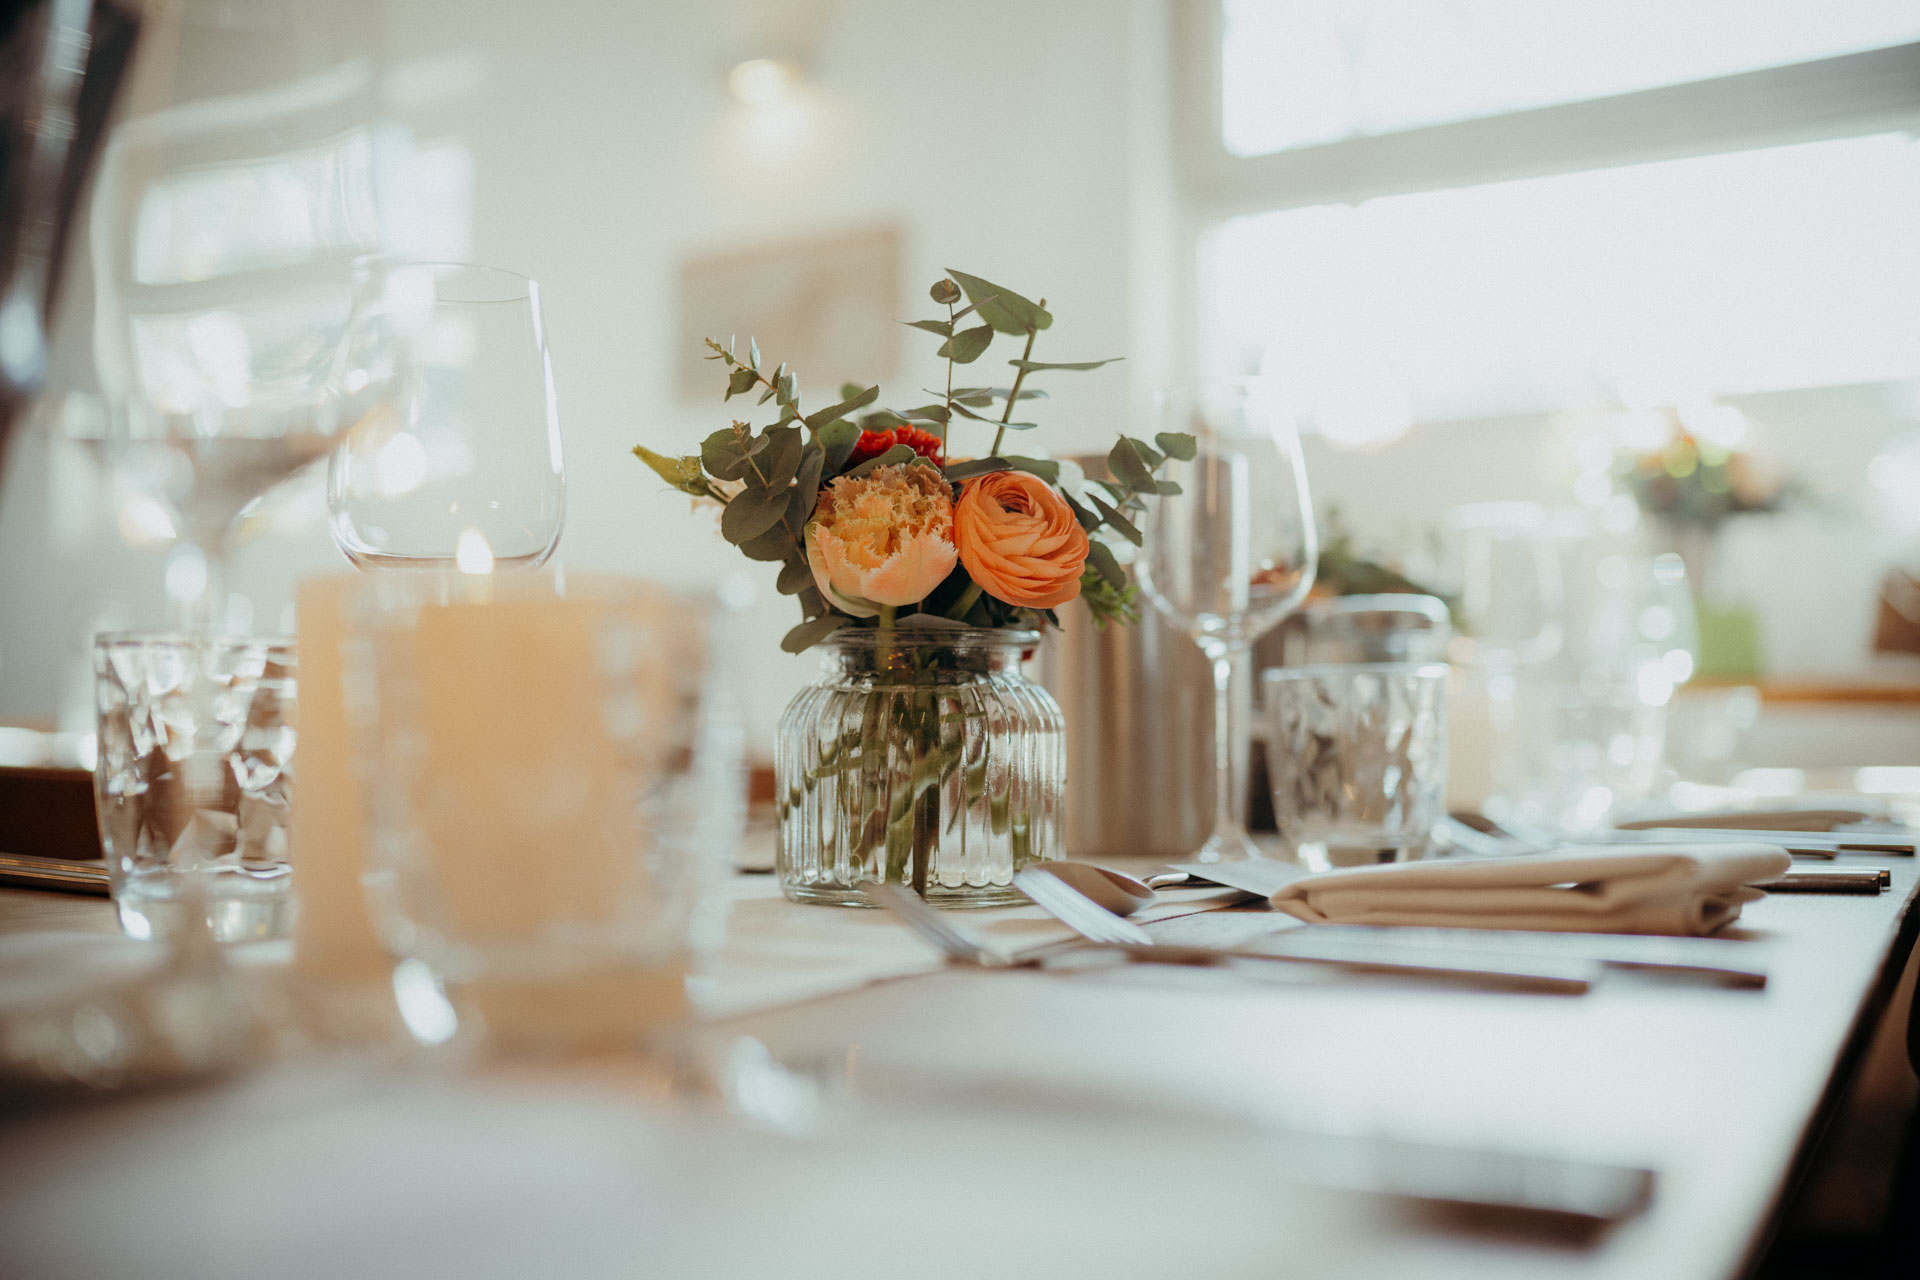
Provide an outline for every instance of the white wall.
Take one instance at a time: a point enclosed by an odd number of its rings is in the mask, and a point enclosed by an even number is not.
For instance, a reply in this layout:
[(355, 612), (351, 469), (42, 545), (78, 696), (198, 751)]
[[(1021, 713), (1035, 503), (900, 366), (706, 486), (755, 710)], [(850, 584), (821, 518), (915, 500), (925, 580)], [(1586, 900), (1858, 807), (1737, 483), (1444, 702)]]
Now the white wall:
[[(694, 513), (629, 455), (632, 444), (688, 452), (739, 405), (674, 403), (673, 269), (684, 255), (894, 217), (907, 229), (901, 317), (931, 314), (924, 290), (948, 264), (1048, 298), (1057, 320), (1042, 358), (1134, 357), (1114, 370), (1056, 377), (1043, 419), (1058, 450), (1106, 440), (1156, 375), (1169, 249), (1164, 176), (1164, 7), (1153, 0), (990, 0), (962, 5), (913, 0), (755, 4), (681, 0), (473, 4), (455, 0), (391, 0), (387, 43), (398, 72), (398, 114), (424, 144), (457, 143), (470, 151), (475, 179), (471, 255), (541, 280), (561, 402), (570, 513), (558, 557), (570, 565), (643, 573), (693, 586), (743, 572), (760, 588), (749, 624), (764, 635), (741, 682), (757, 741), (766, 741), (783, 702), (815, 665), (777, 652), (777, 637), (798, 618), (792, 601), (773, 595), (770, 567), (749, 565), (719, 539), (710, 515)], [(62, 465), (78, 528), (51, 535), (48, 465), (36, 446), (16, 459), (0, 529), (0, 720), (54, 716), (65, 686), (69, 708), (85, 708), (74, 662), (106, 599), (116, 624), (158, 623), (157, 551), (130, 551), (99, 525), (107, 503), (72, 462)], [(241, 551), (235, 583), (257, 599), (256, 624), (272, 629), (297, 572), (341, 564), (327, 541), (317, 486), (311, 479), (280, 496), (280, 528)], [(776, 51), (754, 33), (794, 31), (814, 47), (800, 110), (769, 123), (728, 98), (724, 73), (737, 60)], [(935, 378), (934, 343), (912, 336), (905, 371), (884, 390), (906, 397)]]

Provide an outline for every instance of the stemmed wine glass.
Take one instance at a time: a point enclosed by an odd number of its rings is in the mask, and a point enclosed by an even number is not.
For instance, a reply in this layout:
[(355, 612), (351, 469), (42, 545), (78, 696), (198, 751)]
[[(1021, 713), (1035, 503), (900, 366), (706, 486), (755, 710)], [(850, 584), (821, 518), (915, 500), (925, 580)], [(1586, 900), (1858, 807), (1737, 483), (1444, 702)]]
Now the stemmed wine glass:
[(333, 451), (328, 490), (332, 534), (338, 547), (362, 569), (447, 568), (476, 572), (543, 564), (558, 542), (564, 519), (564, 475), (554, 382), (536, 281), (510, 271), (479, 265), (368, 260), (361, 267), (350, 350), (378, 353), (395, 369), (390, 396)]
[(1154, 607), (1192, 638), (1211, 662), (1215, 697), (1215, 820), (1212, 834), (1195, 856), (1202, 862), (1260, 857), (1245, 827), (1247, 729), (1234, 688), (1244, 688), (1251, 644), (1301, 605), (1314, 581), (1319, 550), (1299, 441), (1268, 379), (1247, 378), (1202, 381), (1161, 393), (1160, 418), (1166, 430), (1193, 434), (1198, 451), (1192, 464), (1170, 464), (1183, 492), (1160, 498), (1148, 524), (1138, 569), (1140, 585)]
[[(134, 75), (127, 118), (114, 130), (101, 166), (89, 233), (96, 297), (95, 358), (113, 424), (104, 438), (85, 441), (125, 480), (171, 509), (178, 535), (166, 586), (191, 631), (219, 631), (226, 621), (225, 570), (240, 512), (272, 486), (328, 454), (341, 435), (380, 401), (385, 389), (345, 344), (354, 301), (354, 263), (378, 246), (376, 137), (377, 85), (370, 59), (351, 33), (306, 21), (290, 0), (270, 0), (241, 14), (207, 6), (163, 14), (141, 54), (160, 58), (156, 74)], [(189, 72), (189, 52), (218, 47), (236, 71), (218, 79)]]

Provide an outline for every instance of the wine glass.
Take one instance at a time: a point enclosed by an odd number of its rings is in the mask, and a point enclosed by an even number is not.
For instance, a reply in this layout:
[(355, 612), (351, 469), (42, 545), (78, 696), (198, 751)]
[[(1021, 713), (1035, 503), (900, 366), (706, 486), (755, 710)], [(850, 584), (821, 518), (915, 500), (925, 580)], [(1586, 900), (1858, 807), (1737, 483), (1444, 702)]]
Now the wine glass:
[(112, 421), (106, 437), (85, 441), (121, 476), (171, 509), (178, 538), (166, 585), (191, 631), (218, 631), (226, 619), (225, 570), (240, 511), (274, 485), (328, 454), (342, 433), (377, 404), (384, 390), (344, 344), (354, 303), (355, 263), (379, 243), (376, 192), (377, 78), (362, 36), (343, 24), (315, 21), (289, 0), (267, 0), (251, 7), (187, 6), (156, 13), (130, 80), (128, 114), (110, 137), (93, 203), (89, 234), (96, 295), (95, 356)]
[(457, 566), (469, 572), (539, 565), (551, 556), (564, 520), (564, 476), (554, 383), (536, 281), (510, 271), (466, 263), (363, 262), (350, 349), (394, 369), (389, 397), (341, 442), (330, 463), (328, 492), (333, 538), (350, 560), (363, 569)]
[(1138, 568), (1140, 585), (1153, 606), (1194, 640), (1212, 664), (1215, 700), (1215, 817), (1213, 833), (1195, 856), (1205, 862), (1261, 856), (1245, 829), (1247, 724), (1234, 687), (1244, 688), (1251, 645), (1301, 605), (1315, 580), (1318, 545), (1299, 440), (1268, 379), (1244, 378), (1203, 381), (1161, 393), (1159, 415), (1166, 430), (1193, 434), (1198, 450), (1191, 464), (1168, 464), (1183, 492), (1161, 497), (1150, 515)]

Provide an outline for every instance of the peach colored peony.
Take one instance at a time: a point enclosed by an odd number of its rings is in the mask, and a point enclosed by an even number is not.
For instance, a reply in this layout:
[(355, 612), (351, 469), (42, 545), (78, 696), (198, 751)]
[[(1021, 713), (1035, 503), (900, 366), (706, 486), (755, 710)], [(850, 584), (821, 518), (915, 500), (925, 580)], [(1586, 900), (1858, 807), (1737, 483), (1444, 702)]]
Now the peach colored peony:
[(875, 616), (882, 606), (898, 607), (917, 603), (948, 576), (956, 561), (953, 503), (947, 482), (932, 468), (920, 465), (891, 465), (862, 476), (836, 479), (823, 491), (804, 533), (808, 560), (816, 584), (834, 606), (857, 617)]
[(1018, 607), (1048, 609), (1077, 598), (1090, 541), (1063, 498), (1042, 480), (1023, 471), (992, 472), (965, 482), (955, 508), (955, 530), (960, 559), (973, 581), (995, 598)]

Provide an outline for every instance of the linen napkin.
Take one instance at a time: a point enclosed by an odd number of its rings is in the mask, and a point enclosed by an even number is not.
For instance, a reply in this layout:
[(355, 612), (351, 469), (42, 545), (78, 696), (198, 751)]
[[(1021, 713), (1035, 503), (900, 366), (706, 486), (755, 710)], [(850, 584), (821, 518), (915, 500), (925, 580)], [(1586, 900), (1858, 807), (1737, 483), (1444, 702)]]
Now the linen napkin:
[(1308, 922), (1684, 935), (1704, 935), (1720, 930), (1739, 915), (1742, 905), (1764, 895), (1750, 885), (1785, 874), (1792, 858), (1776, 845), (1744, 844), (1599, 846), (1519, 857), (1424, 861), (1361, 867), (1305, 876), (1276, 890), (1271, 897), (1274, 908)]

